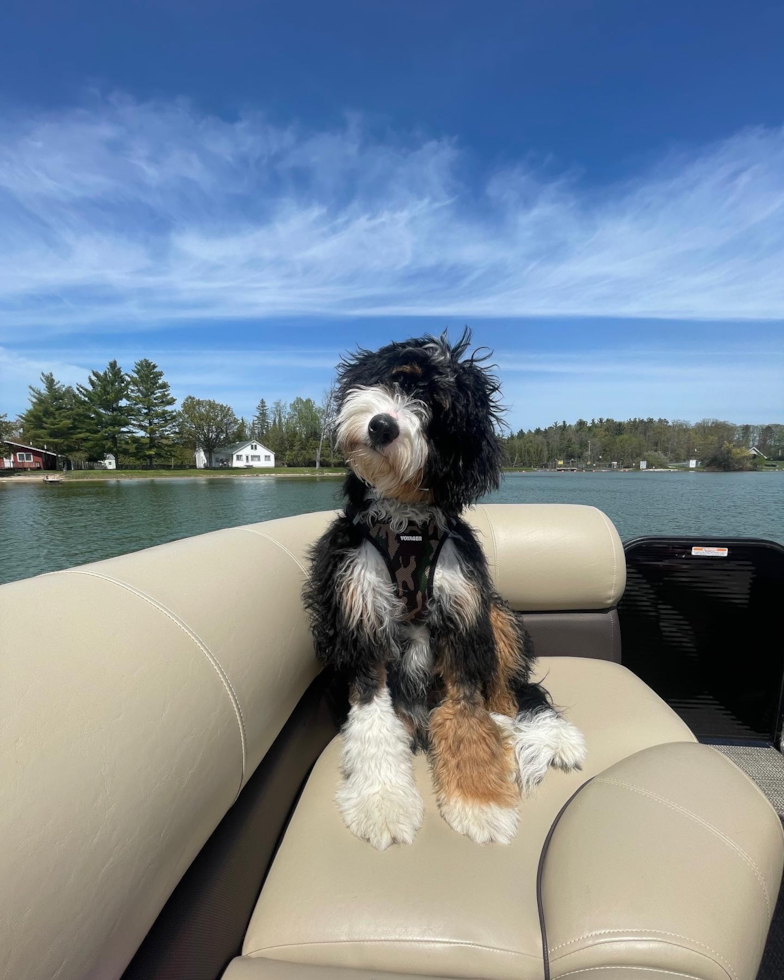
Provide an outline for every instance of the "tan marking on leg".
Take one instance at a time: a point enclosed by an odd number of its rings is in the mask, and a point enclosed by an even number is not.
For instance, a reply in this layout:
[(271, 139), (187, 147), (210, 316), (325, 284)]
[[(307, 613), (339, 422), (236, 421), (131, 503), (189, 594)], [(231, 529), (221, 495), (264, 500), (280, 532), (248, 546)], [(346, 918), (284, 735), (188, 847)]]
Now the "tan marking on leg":
[(489, 713), (477, 697), (450, 692), (444, 702), (431, 713), (429, 727), (433, 776), (439, 802), (460, 801), (511, 808), (517, 806), (519, 795), (514, 779), (513, 757), (509, 747)]
[(490, 609), (490, 620), (496, 648), (497, 668), (488, 698), (488, 708), (492, 712), (515, 717), (518, 709), (517, 702), (510, 688), (510, 679), (519, 672), (522, 665), (521, 641), (513, 612), (509, 609), (492, 602)]

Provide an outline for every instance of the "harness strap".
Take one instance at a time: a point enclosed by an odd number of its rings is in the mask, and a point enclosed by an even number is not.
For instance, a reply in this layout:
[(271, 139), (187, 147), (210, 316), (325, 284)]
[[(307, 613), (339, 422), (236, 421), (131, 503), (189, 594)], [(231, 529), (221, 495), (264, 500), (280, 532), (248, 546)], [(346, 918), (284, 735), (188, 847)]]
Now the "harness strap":
[(432, 592), (435, 570), (441, 550), (450, 533), (449, 529), (440, 529), (434, 520), (409, 524), (405, 531), (400, 532), (394, 531), (389, 521), (368, 523), (364, 518), (364, 510), (349, 504), (346, 509), (346, 515), (376, 549), (384, 560), (394, 587), (406, 610), (405, 622), (417, 622), (425, 617)]

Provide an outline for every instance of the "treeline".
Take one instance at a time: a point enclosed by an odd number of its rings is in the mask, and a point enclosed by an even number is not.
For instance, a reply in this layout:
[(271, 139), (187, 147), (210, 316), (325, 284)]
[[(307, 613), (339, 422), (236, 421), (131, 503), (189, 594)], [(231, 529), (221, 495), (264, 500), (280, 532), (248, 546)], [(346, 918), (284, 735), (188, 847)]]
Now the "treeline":
[(739, 425), (715, 419), (704, 419), (694, 424), (683, 420), (636, 418), (623, 421), (601, 418), (589, 420), (579, 419), (575, 423), (557, 422), (546, 428), (522, 429), (505, 439), (507, 466), (542, 467), (562, 459), (568, 465), (608, 466), (613, 461), (620, 467), (631, 467), (646, 459), (649, 467), (664, 467), (694, 458), (700, 460), (703, 466), (720, 469), (744, 469), (754, 465), (747, 451), (755, 445), (768, 459), (784, 459), (784, 425)]
[(29, 386), (29, 407), (13, 422), (0, 415), (0, 446), (5, 439), (15, 439), (38, 448), (46, 448), (70, 459), (75, 466), (101, 460), (109, 453), (114, 455), (119, 468), (151, 468), (163, 466), (194, 466), (194, 450), (201, 448), (210, 462), (220, 446), (256, 438), (276, 454), (276, 465), (302, 466), (343, 464), (335, 448), (331, 422), (335, 391), (331, 386), (318, 406), (312, 398), (296, 398), (289, 404), (277, 400), (269, 406), (262, 397), (252, 419), (239, 418), (230, 406), (216, 401), (187, 396), (179, 407), (161, 368), (147, 358), (137, 361), (128, 374), (112, 359), (103, 371), (92, 370), (85, 385), (67, 386), (48, 373), (42, 373), (39, 386)]
[[(108, 452), (115, 455), (118, 467), (193, 466), (193, 452), (200, 447), (210, 461), (218, 447), (255, 438), (275, 453), (277, 466), (344, 465), (334, 441), (334, 384), (325, 392), (320, 403), (302, 397), (270, 404), (261, 398), (251, 419), (239, 418), (229, 405), (188, 395), (178, 407), (162, 371), (156, 364), (144, 357), (127, 374), (114, 359), (101, 371), (92, 370), (85, 385), (68, 386), (56, 380), (52, 373), (42, 373), (39, 386), (30, 386), (30, 407), (14, 422), (0, 416), (0, 439), (17, 438), (30, 445), (47, 448), (70, 458), (75, 465), (101, 460)], [(635, 418), (624, 421), (600, 418), (517, 431), (503, 436), (506, 466), (539, 468), (557, 464), (576, 465), (633, 467), (644, 459), (650, 467), (662, 467), (696, 458), (705, 466), (720, 469), (745, 469), (755, 464), (747, 451), (754, 445), (769, 459), (784, 459), (784, 425), (739, 425), (715, 419), (704, 419), (694, 424), (682, 420)]]

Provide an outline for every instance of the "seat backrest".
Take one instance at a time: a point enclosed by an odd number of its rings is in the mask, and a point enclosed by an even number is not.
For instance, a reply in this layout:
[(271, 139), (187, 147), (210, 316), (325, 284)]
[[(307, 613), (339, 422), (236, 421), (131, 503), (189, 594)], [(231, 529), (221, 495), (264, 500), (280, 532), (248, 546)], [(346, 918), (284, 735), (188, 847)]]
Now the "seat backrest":
[(526, 625), (533, 637), (537, 655), (543, 656), (581, 656), (621, 662), (621, 639), (616, 608), (625, 589), (626, 567), (622, 542), (613, 524), (602, 511), (590, 506), (557, 504), (512, 505), (481, 505), (471, 510), (468, 516), (482, 540), (497, 590), (515, 609), (524, 613)]
[[(308, 549), (333, 515), (321, 513), (229, 529), (0, 587), (0, 905), (0, 975), (17, 980), (119, 978), (175, 886), (243, 788), (318, 671), (300, 598)], [(586, 617), (609, 617), (624, 587), (623, 552), (615, 529), (597, 509), (577, 506), (499, 505), (475, 508), (469, 515), (481, 535), (499, 592), (525, 613), (543, 652), (591, 653), (579, 636)], [(596, 654), (611, 655), (613, 643), (595, 644)]]

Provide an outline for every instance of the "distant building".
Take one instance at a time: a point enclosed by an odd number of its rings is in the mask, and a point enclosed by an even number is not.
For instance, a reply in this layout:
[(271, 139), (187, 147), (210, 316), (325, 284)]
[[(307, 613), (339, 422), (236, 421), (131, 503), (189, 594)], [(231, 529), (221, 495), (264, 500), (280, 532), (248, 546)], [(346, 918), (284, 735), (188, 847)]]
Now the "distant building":
[(96, 462), (95, 467), (97, 469), (116, 470), (116, 459), (113, 453), (108, 453), (104, 455), (103, 459)]
[(756, 446), (750, 448), (749, 453), (750, 456), (760, 457), (764, 459), (768, 459), (768, 457), (763, 454)]
[(0, 458), (0, 469), (31, 470), (58, 470), (58, 453), (13, 441), (6, 439), (6, 443), (13, 451), (11, 457)]
[[(275, 455), (271, 450), (254, 440), (244, 441), (220, 447), (213, 452), (213, 466), (231, 468), (270, 468), (275, 466)], [(209, 462), (206, 455), (202, 449), (196, 449), (195, 458), (197, 468), (208, 468)]]

